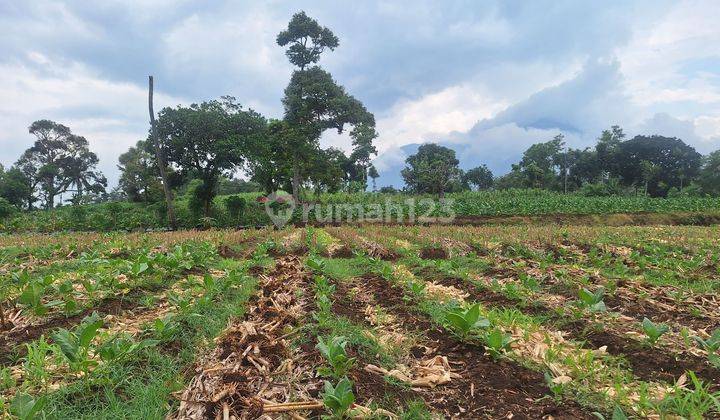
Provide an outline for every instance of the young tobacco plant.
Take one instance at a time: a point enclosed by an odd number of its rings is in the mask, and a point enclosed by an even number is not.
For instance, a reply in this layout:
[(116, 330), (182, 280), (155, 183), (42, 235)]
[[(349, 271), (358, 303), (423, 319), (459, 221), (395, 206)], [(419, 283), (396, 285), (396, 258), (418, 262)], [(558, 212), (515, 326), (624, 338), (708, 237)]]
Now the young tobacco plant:
[(605, 291), (604, 287), (600, 286), (594, 293), (585, 288), (583, 288), (579, 291), (580, 305), (585, 308), (592, 312), (605, 312), (607, 308), (603, 300)]
[(103, 321), (95, 311), (90, 317), (85, 318), (81, 324), (76, 327), (74, 331), (70, 331), (66, 329), (61, 329), (51, 335), (54, 342), (58, 344), (72, 371), (87, 373), (91, 367), (97, 365), (97, 362), (91, 359), (89, 353), (92, 341), (98, 335), (98, 329), (103, 326)]
[(331, 338), (330, 342), (325, 342), (322, 337), (318, 337), (318, 344), (315, 346), (326, 359), (330, 367), (320, 367), (317, 372), (324, 376), (330, 376), (338, 379), (344, 377), (355, 364), (356, 359), (348, 357), (346, 350), (347, 340), (341, 336)]
[(510, 350), (510, 345), (513, 341), (511, 336), (498, 328), (495, 328), (484, 335), (485, 348), (494, 360), (497, 360)]
[(326, 268), (326, 264), (324, 260), (323, 259), (312, 256), (307, 258), (306, 263), (307, 267), (317, 274), (322, 274)]
[(693, 338), (700, 347), (708, 353), (708, 359), (711, 364), (716, 368), (720, 369), (720, 328), (713, 331), (710, 337), (705, 339), (695, 336)]
[(47, 397), (45, 396), (35, 399), (29, 394), (22, 392), (18, 392), (14, 397), (9, 407), (11, 415), (12, 414), (21, 420), (32, 420), (38, 418), (47, 402)]
[(668, 332), (669, 328), (667, 325), (659, 323), (654, 323), (649, 319), (646, 316), (643, 320), (641, 325), (643, 330), (647, 337), (647, 342), (651, 345), (655, 345), (661, 336)]
[(490, 323), (488, 319), (480, 317), (480, 311), (479, 304), (476, 303), (464, 311), (460, 309), (448, 310), (445, 314), (445, 318), (447, 322), (455, 332), (456, 332), (464, 339), (474, 330), (481, 328), (489, 327)]
[(352, 391), (352, 382), (346, 378), (342, 378), (334, 387), (329, 381), (324, 381), (324, 389), (321, 395), (323, 400), (323, 403), (330, 414), (323, 416), (323, 419), (332, 420), (339, 420), (352, 418), (353, 414), (351, 408), (355, 400), (355, 396)]

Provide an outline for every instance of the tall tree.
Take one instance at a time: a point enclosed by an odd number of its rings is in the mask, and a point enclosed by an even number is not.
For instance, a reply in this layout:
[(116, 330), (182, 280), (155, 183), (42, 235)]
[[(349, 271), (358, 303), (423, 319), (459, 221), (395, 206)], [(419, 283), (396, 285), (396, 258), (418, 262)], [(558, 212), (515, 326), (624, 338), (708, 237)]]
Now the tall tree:
[(484, 190), (488, 189), (492, 187), (494, 178), (492, 173), (488, 167), (485, 164), (469, 170), (463, 174), (463, 180), (464, 184), (470, 185), (474, 186), (477, 190)]
[(172, 230), (177, 229), (177, 221), (175, 215), (172, 191), (169, 184), (169, 180), (167, 174), (167, 164), (157, 131), (156, 124), (156, 120), (154, 110), (154, 79), (151, 74), (148, 79), (149, 83), (148, 88), (148, 107), (150, 122), (150, 138), (154, 150), (166, 202), (168, 221)]
[(137, 142), (135, 146), (131, 147), (124, 153), (120, 155), (118, 159), (119, 163), (117, 167), (121, 172), (118, 184), (118, 188), (124, 193), (128, 200), (135, 202), (153, 202), (162, 199), (163, 190), (161, 177), (155, 156), (149, 152), (154, 146), (143, 140)]
[(32, 184), (32, 180), (25, 175), (20, 169), (13, 167), (6, 171), (0, 170), (0, 197), (4, 198), (11, 204), (20, 209), (25, 207), (29, 209), (34, 200)]
[(697, 182), (702, 192), (702, 193), (714, 196), (720, 196), (720, 150), (711, 153), (704, 157), (702, 167), (699, 172)]
[(97, 156), (88, 150), (88, 141), (83, 137), (74, 135), (68, 127), (49, 120), (40, 120), (34, 122), (29, 128), (29, 132), (37, 137), (33, 146), (26, 150), (15, 165), (30, 179), (33, 189), (39, 188), (44, 195), (44, 205), (46, 209), (52, 208), (58, 195), (66, 191), (73, 185), (82, 194), (83, 186), (92, 185), (92, 189), (104, 188), (105, 181), (103, 176), (96, 170)]
[(421, 193), (436, 193), (440, 199), (444, 198), (445, 194), (451, 187), (455, 183), (460, 181), (461, 172), (458, 166), (459, 162), (453, 150), (434, 143), (420, 145), (416, 154), (409, 156), (406, 160), (406, 166), (401, 172), (403, 178), (409, 189), (414, 192)]
[(170, 163), (175, 164), (183, 173), (188, 173), (202, 181), (202, 186), (196, 189), (197, 198), (202, 203), (205, 216), (209, 216), (212, 202), (215, 196), (219, 175), (228, 174), (245, 162), (246, 157), (250, 155), (250, 151), (259, 141), (266, 128), (266, 121), (261, 115), (252, 110), (243, 110), (233, 97), (224, 97), (220, 99), (193, 105), (188, 107), (164, 108), (159, 114), (155, 129), (162, 146), (162, 151)]
[(99, 194), (104, 192), (107, 185), (107, 181), (104, 175), (96, 168), (99, 161), (97, 155), (88, 149), (88, 141), (79, 136), (78, 141), (71, 143), (68, 151), (68, 155), (61, 159), (61, 166), (67, 189), (75, 192), (72, 202), (79, 205), (85, 193)]
[(618, 173), (617, 155), (621, 143), (625, 140), (625, 135), (622, 129), (619, 126), (615, 125), (609, 129), (603, 131), (596, 144), (595, 149), (600, 168), (607, 175), (617, 175)]
[(317, 66), (311, 66), (319, 61), (321, 55), (326, 49), (333, 50), (339, 45), (338, 38), (327, 28), (320, 25), (315, 20), (301, 12), (294, 15), (290, 21), (286, 30), (282, 31), (277, 38), (278, 45), (287, 47), (286, 54), (292, 64), (298, 67), (293, 74), (284, 95), (285, 120), (292, 128), (293, 135), (288, 144), (291, 158), (293, 199), (300, 202), (300, 189), (303, 181), (302, 168), (303, 162), (311, 161), (313, 156), (317, 156), (319, 145), (319, 139), (323, 131), (333, 128), (342, 133), (346, 124), (354, 126), (350, 134), (353, 139), (355, 158), (362, 167), (364, 173), (369, 161), (369, 156), (376, 152), (371, 142), (376, 136), (374, 118), (359, 101), (347, 94), (341, 86), (337, 85), (330, 74)]
[(375, 166), (374, 165), (370, 165), (368, 169), (368, 175), (372, 180), (372, 187), (373, 192), (377, 192), (376, 183), (376, 179), (379, 178), (379, 174)]
[(671, 187), (680, 188), (683, 178), (691, 179), (696, 176), (702, 163), (702, 157), (696, 150), (679, 139), (655, 135), (651, 136), (637, 136), (630, 140), (620, 143), (615, 154), (618, 167), (617, 171), (625, 185), (643, 186), (652, 197), (665, 196)]

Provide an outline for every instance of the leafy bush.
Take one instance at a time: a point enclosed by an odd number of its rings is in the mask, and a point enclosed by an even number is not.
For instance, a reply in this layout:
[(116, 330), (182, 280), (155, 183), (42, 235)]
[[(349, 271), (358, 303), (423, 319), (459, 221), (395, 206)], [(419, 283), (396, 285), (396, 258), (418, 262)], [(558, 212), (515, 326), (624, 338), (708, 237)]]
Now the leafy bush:
[(247, 204), (245, 199), (237, 195), (232, 195), (227, 197), (226, 197), (224, 202), (231, 219), (237, 222), (241, 221), (244, 215), (246, 204)]

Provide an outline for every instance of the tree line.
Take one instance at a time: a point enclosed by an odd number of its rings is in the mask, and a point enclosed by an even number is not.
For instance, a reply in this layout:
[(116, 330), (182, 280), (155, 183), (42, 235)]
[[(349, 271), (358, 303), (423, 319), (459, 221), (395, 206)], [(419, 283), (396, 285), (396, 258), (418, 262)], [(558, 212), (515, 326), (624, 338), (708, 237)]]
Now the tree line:
[[(159, 112), (147, 139), (140, 141), (119, 157), (120, 178), (117, 188), (110, 193), (106, 193), (107, 181), (97, 168), (98, 156), (89, 150), (88, 141), (61, 124), (47, 120), (35, 121), (28, 130), (37, 140), (8, 171), (0, 168), (0, 208), (14, 207), (18, 209), (51, 208), (64, 201), (76, 204), (112, 199), (139, 202), (159, 202), (163, 200), (163, 179), (157, 157), (164, 156), (165, 182), (172, 191), (183, 190), (188, 197), (191, 209), (199, 215), (210, 216), (215, 195), (230, 191), (291, 191), (296, 202), (307, 198), (308, 194), (366, 191), (372, 178), (372, 191), (377, 190), (378, 172), (371, 162), (377, 151), (372, 141), (377, 137), (374, 115), (333, 79), (332, 75), (317, 64), (324, 53), (339, 47), (339, 40), (331, 31), (301, 11), (293, 16), (286, 29), (277, 35), (277, 45), (286, 48), (286, 56), (295, 68), (282, 98), (284, 114), (282, 119), (268, 119), (251, 109), (245, 109), (231, 96), (187, 106), (166, 107)], [(530, 146), (508, 174), (495, 178), (485, 164), (463, 172), (453, 150), (434, 143), (422, 144), (416, 153), (408, 157), (402, 173), (406, 192), (438, 194), (471, 189), (535, 188), (600, 195), (635, 193), (663, 196), (681, 191), (688, 194), (720, 195), (720, 151), (704, 157), (679, 139), (659, 136), (637, 136), (627, 141), (621, 127), (614, 126), (601, 134), (594, 148), (576, 149), (566, 147), (563, 135)], [(352, 151), (348, 154), (334, 147), (322, 149), (318, 143), (322, 133), (332, 129), (339, 133), (348, 132), (352, 140)], [(241, 181), (231, 178), (241, 168), (250, 181)], [(380, 192), (396, 191), (391, 187), (383, 187)]]
[(619, 125), (603, 131), (594, 147), (575, 149), (566, 147), (564, 136), (560, 134), (548, 141), (534, 144), (523, 153), (520, 162), (513, 164), (510, 172), (496, 178), (485, 165), (466, 171), (461, 170), (455, 153), (452, 149), (432, 143), (421, 145), (417, 153), (406, 158), (406, 168), (401, 172), (408, 191), (416, 193), (436, 193), (441, 197), (447, 192), (455, 192), (472, 188), (487, 189), (534, 188), (565, 192), (581, 192), (587, 195), (600, 196), (642, 193), (654, 197), (664, 197), (675, 194), (720, 196), (720, 150), (704, 156), (678, 138), (656, 135), (648, 136), (640, 135), (628, 140)]

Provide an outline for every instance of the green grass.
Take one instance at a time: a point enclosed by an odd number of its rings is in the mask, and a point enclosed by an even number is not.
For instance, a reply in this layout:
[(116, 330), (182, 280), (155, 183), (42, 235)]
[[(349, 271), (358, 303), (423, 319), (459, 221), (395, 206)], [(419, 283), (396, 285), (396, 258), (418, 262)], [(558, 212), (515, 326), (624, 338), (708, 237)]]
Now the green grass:
[[(207, 302), (198, 306), (187, 316), (180, 315), (181, 332), (177, 338), (180, 351), (165, 350), (161, 347), (154, 347), (145, 350), (132, 359), (112, 367), (105, 378), (92, 378), (81, 380), (50, 394), (48, 405), (45, 410), (47, 418), (70, 419), (163, 419), (175, 401), (169, 393), (183, 388), (185, 381), (184, 373), (192, 364), (197, 356), (204, 353), (203, 349), (211, 346), (212, 338), (224, 329), (231, 317), (240, 316), (244, 313), (246, 301), (251, 295), (255, 287), (254, 281), (245, 283), (222, 295), (222, 300)], [(234, 261), (227, 265), (236, 265)]]

